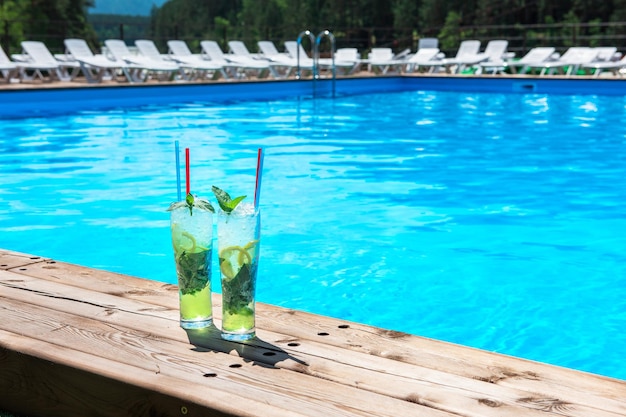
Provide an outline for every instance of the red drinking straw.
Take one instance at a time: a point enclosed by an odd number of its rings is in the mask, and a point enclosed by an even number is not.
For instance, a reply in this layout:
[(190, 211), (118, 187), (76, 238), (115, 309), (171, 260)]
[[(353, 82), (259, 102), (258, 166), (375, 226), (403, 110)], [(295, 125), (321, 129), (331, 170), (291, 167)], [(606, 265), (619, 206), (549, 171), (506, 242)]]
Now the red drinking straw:
[(190, 194), (190, 166), (189, 159), (190, 161), (189, 152), (189, 148), (185, 148), (186, 164), (186, 194)]
[(263, 162), (263, 149), (259, 147), (258, 152), (257, 162), (256, 179), (255, 190), (254, 201), (254, 205), (255, 209), (258, 208), (259, 201), (262, 176)]

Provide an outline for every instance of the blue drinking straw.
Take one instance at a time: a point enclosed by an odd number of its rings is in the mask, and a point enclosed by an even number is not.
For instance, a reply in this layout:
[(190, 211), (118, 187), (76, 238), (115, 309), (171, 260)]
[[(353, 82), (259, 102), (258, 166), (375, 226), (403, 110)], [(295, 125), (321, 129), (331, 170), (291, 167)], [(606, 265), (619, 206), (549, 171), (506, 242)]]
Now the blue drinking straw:
[(175, 142), (176, 168), (176, 172), (177, 188), (177, 201), (182, 201), (181, 192), (181, 188), (180, 169), (179, 146), (179, 142), (177, 139)]
[(258, 151), (257, 159), (256, 182), (255, 186), (254, 205), (255, 209), (258, 208), (259, 202), (261, 185), (263, 165), (264, 153), (262, 148), (259, 148)]

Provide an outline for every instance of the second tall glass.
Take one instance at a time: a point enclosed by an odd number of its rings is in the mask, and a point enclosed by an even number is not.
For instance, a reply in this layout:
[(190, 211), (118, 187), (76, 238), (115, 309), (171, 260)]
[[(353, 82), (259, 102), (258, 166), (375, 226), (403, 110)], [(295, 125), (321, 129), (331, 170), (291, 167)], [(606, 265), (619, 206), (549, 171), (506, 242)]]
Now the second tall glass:
[(217, 227), (219, 260), (222, 288), (222, 328), (221, 335), (223, 339), (233, 341), (245, 341), (255, 337), (255, 291), (258, 266), (260, 243), (260, 210), (249, 203), (240, 203), (230, 214), (219, 209), (217, 214), (218, 222)]

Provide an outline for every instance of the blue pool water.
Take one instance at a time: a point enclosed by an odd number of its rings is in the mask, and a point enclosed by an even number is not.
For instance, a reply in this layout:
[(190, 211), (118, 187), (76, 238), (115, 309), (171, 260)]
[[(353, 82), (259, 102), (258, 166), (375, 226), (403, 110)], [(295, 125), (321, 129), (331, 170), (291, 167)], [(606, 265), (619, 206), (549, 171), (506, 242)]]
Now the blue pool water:
[(174, 141), (191, 148), (192, 191), (209, 198), (212, 184), (252, 199), (257, 147), (266, 148), (262, 195), (263, 235), (258, 292), (261, 301), (626, 379), (626, 219), (624, 207), (626, 200), (626, 103), (625, 97), (433, 92), (411, 92), (263, 102), (199, 103), (82, 112), (46, 117), (3, 119), (0, 124), (0, 247), (175, 284), (167, 207), (176, 197)]

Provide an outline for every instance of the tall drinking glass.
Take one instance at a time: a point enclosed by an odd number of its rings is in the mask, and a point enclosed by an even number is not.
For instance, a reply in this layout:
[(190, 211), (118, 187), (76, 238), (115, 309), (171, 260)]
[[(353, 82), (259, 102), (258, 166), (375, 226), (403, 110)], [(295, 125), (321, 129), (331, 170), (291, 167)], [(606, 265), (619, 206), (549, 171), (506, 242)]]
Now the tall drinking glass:
[(194, 206), (192, 211), (188, 206), (182, 206), (171, 210), (170, 219), (172, 241), (179, 288), (180, 312), (180, 326), (185, 329), (195, 329), (207, 327), (212, 324), (211, 282), (210, 282), (213, 223), (213, 214), (209, 211)]
[(258, 266), (260, 243), (260, 210), (249, 203), (241, 203), (232, 211), (228, 213), (218, 209), (218, 244), (222, 291), (222, 328), (221, 335), (223, 339), (233, 341), (244, 341), (255, 337), (255, 291)]

